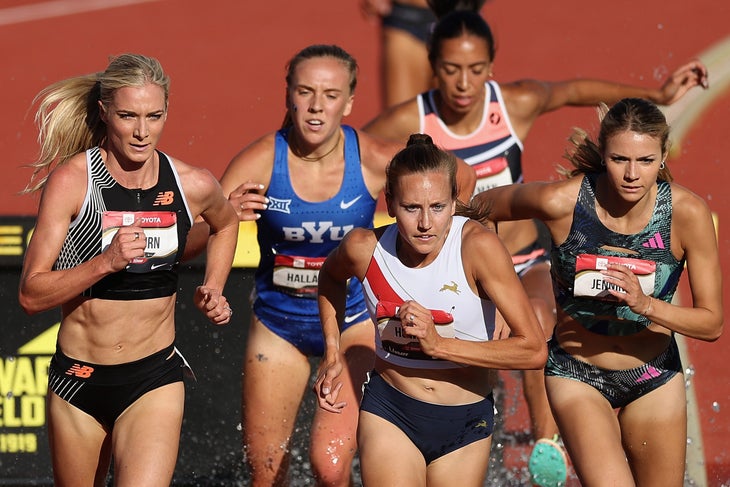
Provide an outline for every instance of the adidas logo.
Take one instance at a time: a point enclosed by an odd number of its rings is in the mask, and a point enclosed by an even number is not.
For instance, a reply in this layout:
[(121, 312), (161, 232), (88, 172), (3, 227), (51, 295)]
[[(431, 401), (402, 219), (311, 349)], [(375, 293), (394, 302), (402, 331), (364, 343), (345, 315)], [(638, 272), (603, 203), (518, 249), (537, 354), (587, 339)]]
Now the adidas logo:
[(636, 381), (636, 383), (639, 383), (656, 378), (660, 376), (660, 372), (655, 368), (653, 366), (649, 366), (646, 372), (639, 377)]
[(642, 246), (648, 248), (661, 249), (665, 249), (664, 243), (659, 232), (657, 232), (654, 236), (649, 238), (647, 242), (643, 243)]

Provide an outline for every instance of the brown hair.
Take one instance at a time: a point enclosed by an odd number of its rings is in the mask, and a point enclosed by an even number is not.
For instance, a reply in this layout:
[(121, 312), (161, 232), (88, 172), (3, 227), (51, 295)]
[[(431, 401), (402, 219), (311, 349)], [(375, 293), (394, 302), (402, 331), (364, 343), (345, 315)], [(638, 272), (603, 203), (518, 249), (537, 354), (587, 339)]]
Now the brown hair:
[[(350, 80), (349, 84), (350, 94), (354, 94), (357, 83), (357, 76), (358, 66), (356, 61), (347, 51), (336, 45), (317, 44), (306, 47), (293, 56), (287, 64), (286, 71), (287, 96), (292, 86), (295, 72), (297, 67), (304, 61), (311, 59), (326, 57), (331, 57), (338, 60), (346, 69), (350, 76)], [(292, 125), (292, 119), (288, 108), (281, 126), (282, 129)]]
[[(607, 140), (618, 133), (630, 131), (651, 136), (659, 140), (661, 145), (662, 159), (665, 159), (669, 152), (670, 144), (669, 133), (671, 131), (664, 115), (655, 104), (647, 100), (639, 98), (625, 98), (613, 105), (610, 109), (603, 103), (599, 108), (599, 118), (601, 122), (597, 140), (593, 141), (584, 130), (576, 128), (569, 141), (573, 147), (566, 153), (565, 158), (571, 162), (572, 168), (560, 168), (559, 172), (564, 175), (570, 177), (578, 174), (603, 172), (607, 171), (603, 159)], [(672, 182), (673, 178), (666, 164), (659, 170), (658, 179)]]

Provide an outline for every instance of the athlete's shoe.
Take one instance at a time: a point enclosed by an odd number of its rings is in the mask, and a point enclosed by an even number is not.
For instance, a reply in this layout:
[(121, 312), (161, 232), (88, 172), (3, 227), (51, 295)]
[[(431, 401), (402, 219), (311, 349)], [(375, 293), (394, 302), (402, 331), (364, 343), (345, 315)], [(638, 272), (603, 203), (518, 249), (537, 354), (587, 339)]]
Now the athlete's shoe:
[(565, 486), (567, 477), (567, 458), (563, 448), (559, 441), (558, 434), (552, 439), (543, 438), (536, 441), (528, 462), (528, 467), (533, 485), (541, 487), (558, 487)]

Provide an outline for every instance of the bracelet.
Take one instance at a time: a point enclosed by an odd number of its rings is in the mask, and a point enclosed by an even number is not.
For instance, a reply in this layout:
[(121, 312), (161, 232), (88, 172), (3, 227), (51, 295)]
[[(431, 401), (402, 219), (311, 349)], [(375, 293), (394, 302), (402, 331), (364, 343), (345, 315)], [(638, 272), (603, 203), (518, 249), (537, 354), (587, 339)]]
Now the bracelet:
[(649, 303), (645, 310), (641, 313), (639, 314), (641, 315), (645, 317), (646, 317), (647, 314), (651, 312), (653, 300), (652, 299), (650, 295), (649, 298)]

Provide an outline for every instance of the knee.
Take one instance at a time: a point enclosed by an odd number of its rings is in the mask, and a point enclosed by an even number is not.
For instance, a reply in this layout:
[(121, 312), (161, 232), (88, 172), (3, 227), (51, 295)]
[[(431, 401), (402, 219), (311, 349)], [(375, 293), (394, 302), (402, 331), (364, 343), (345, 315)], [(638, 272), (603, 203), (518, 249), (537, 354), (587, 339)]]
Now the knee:
[(352, 485), (351, 478), (351, 467), (353, 455), (343, 454), (329, 448), (319, 448), (321, 449), (311, 451), (310, 456), (312, 471), (318, 486), (336, 487), (343, 486), (343, 487)]

